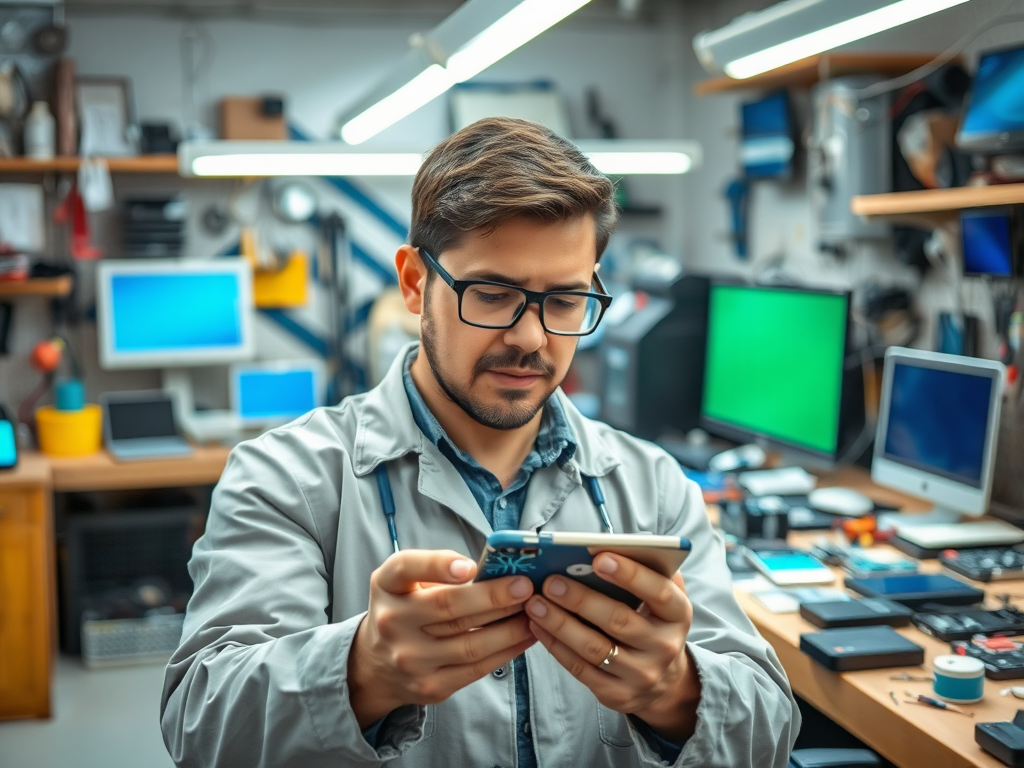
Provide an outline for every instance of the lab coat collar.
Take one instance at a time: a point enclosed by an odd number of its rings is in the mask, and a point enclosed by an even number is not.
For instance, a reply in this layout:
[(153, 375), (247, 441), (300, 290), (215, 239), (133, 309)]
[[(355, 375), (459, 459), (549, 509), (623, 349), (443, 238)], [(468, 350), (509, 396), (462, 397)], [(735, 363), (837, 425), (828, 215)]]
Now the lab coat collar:
[[(354, 460), (355, 473), (361, 476), (371, 473), (380, 463), (391, 461), (412, 452), (419, 453), (421, 470), (428, 464), (437, 462), (442, 456), (415, 423), (403, 382), (403, 365), (407, 355), (418, 342), (413, 342), (398, 353), (382, 381), (364, 396), (359, 411)], [(578, 442), (578, 448), (572, 459), (562, 468), (577, 484), (581, 484), (580, 473), (598, 477), (606, 475), (621, 463), (595, 425), (581, 414), (559, 388), (553, 396), (558, 397)], [(424, 482), (421, 471), (421, 487)]]

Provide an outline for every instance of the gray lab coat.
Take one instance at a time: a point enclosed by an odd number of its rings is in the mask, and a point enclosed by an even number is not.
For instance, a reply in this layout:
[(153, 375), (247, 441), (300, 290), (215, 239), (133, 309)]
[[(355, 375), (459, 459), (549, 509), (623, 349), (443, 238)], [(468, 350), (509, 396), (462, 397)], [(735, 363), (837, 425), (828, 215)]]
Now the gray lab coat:
[[(364, 740), (350, 705), (346, 676), (350, 644), (368, 605), (369, 576), (393, 550), (372, 470), (386, 461), (397, 507), (396, 525), (404, 549), (453, 549), (476, 560), (491, 529), (461, 476), (415, 424), (402, 381), (402, 352), (379, 387), (241, 444), (233, 451), (215, 492), (205, 535), (196, 543), (189, 569), (195, 583), (179, 648), (167, 666), (160, 718), (166, 745), (178, 766), (267, 768), (339, 766), (515, 766), (516, 746), (513, 675), (489, 675), (435, 706), (405, 706), (388, 717), (377, 750)], [(558, 392), (580, 446), (570, 462), (534, 471), (520, 525), (524, 529), (601, 532), (601, 519), (580, 481), (580, 472), (600, 477), (615, 531), (682, 535), (692, 540), (693, 552), (682, 568), (695, 616), (687, 644), (703, 684), (697, 727), (675, 765), (783, 768), (798, 730), (799, 716), (780, 662), (735, 602), (721, 541), (709, 524), (699, 490), (662, 450), (585, 418)], [(540, 767), (654, 766), (663, 764), (624, 715), (605, 708), (538, 643), (528, 650), (533, 740)]]

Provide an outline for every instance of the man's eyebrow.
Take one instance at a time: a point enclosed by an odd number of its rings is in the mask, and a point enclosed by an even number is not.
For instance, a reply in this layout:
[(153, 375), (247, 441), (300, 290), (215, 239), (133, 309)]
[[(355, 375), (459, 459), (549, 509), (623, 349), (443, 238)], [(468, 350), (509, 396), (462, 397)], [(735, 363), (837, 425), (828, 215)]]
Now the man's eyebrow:
[[(516, 278), (489, 271), (470, 271), (459, 279), (466, 280), (483, 280), (501, 283), (516, 287), (523, 287), (528, 282), (528, 278)], [(582, 281), (572, 281), (574, 282), (550, 285), (546, 287), (544, 291), (588, 291), (591, 285)]]

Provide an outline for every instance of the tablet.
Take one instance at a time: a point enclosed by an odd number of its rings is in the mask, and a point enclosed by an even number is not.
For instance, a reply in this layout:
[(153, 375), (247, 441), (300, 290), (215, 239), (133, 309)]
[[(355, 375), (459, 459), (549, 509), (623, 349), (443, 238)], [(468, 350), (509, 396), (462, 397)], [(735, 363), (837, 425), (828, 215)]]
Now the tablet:
[(935, 603), (947, 605), (969, 605), (983, 601), (985, 592), (944, 574), (907, 574), (883, 577), (865, 578), (847, 578), (844, 583), (846, 587), (867, 597), (888, 599), (912, 608), (916, 608), (928, 603)]

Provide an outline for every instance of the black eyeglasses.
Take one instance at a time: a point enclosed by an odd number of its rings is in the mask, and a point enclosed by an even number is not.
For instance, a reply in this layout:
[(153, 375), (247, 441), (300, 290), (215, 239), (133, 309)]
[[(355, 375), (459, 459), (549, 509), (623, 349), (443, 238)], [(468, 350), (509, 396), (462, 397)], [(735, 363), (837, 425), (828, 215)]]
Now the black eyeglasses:
[(538, 292), (487, 280), (455, 280), (424, 248), (417, 248), (424, 263), (436, 272), (443, 281), (456, 292), (459, 302), (459, 313), (461, 321), (472, 326), (491, 329), (503, 329), (512, 327), (519, 321), (529, 304), (537, 303), (542, 327), (551, 334), (566, 336), (586, 336), (595, 330), (612, 300), (597, 274), (593, 276), (594, 284), (600, 292), (568, 291)]

